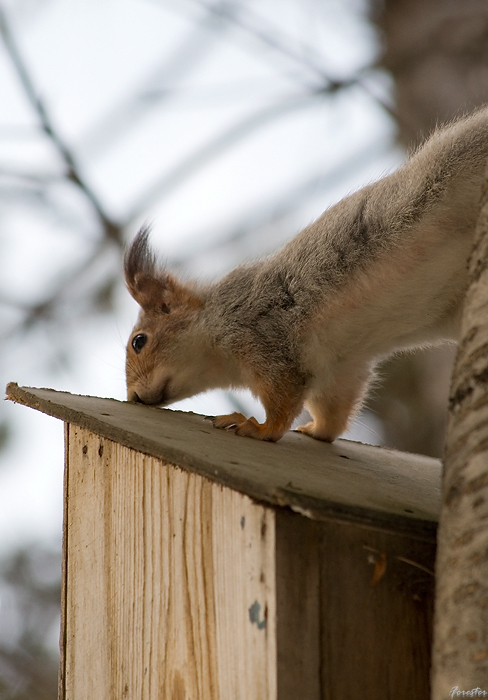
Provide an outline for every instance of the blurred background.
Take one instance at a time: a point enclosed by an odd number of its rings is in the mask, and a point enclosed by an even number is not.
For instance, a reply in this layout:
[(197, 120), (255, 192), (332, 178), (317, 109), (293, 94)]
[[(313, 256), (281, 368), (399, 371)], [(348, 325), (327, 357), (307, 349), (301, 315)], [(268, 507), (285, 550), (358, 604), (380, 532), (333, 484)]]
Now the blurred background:
[[(488, 6), (485, 0), (236, 0), (0, 0), (0, 381), (124, 399), (124, 345), (138, 311), (123, 285), (121, 251), (143, 222), (153, 222), (153, 244), (170, 266), (185, 276), (216, 279), (238, 263), (273, 251), (343, 196), (395, 169), (433, 127), (488, 101)], [(63, 467), (63, 424), (25, 408), (2, 402), (0, 414), (0, 699), (54, 700), (56, 694)], [(442, 456), (446, 405), (453, 349), (440, 348), (395, 358), (381, 368), (381, 380), (347, 437), (434, 456)], [(208, 414), (241, 409), (262, 419), (262, 409), (248, 393), (212, 392), (180, 403), (175, 408)]]

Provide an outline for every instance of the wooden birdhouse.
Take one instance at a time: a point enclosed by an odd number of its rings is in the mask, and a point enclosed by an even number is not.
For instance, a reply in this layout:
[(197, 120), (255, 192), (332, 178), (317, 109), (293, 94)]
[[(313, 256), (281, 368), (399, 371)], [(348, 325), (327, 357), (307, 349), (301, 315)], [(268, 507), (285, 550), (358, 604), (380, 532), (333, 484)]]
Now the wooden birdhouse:
[(381, 700), (423, 700), (428, 698), (433, 605), (435, 536), (440, 494), (440, 461), (342, 440), (329, 445), (292, 432), (274, 445), (215, 430), (202, 416), (10, 384), (7, 397), (65, 421), (65, 485), (60, 700)]

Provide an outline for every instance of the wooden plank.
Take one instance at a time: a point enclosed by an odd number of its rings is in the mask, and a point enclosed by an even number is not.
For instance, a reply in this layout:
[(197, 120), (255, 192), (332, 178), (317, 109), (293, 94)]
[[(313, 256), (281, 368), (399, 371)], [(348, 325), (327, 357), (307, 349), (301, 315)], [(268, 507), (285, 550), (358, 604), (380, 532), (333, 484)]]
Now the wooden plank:
[(83, 432), (69, 425), (68, 431), (69, 439), (65, 480), (67, 485), (65, 521), (64, 528), (66, 535), (65, 561), (66, 581), (64, 620), (61, 624), (64, 628), (65, 648), (61, 651), (64, 662), (64, 700), (76, 700), (84, 698), (112, 698), (111, 685), (111, 674), (106, 672), (112, 665), (112, 654), (114, 643), (110, 612), (111, 599), (109, 543), (107, 539), (107, 512), (110, 508), (109, 503), (110, 466), (106, 459), (98, 457), (98, 452), (103, 443), (99, 437), (89, 437)]
[(320, 570), (320, 523), (314, 521), (280, 508), (276, 513), (276, 541), (277, 633), (278, 683), (278, 700), (322, 700), (321, 687), (321, 639)]
[(68, 483), (67, 479), (69, 471), (69, 424), (65, 423), (64, 428), (64, 442), (65, 462), (63, 492), (63, 522), (61, 579), (60, 632), (59, 640), (60, 658), (58, 677), (58, 700), (62, 700), (66, 697), (65, 689), (66, 667), (66, 628), (67, 582), (68, 534), (68, 513), (67, 509), (68, 501)]
[(64, 659), (61, 700), (118, 700), (123, 698), (197, 700), (292, 700), (300, 696), (312, 700), (345, 700), (354, 697), (370, 700), (385, 697), (427, 699), (431, 640), (434, 547), (432, 543), (352, 522), (315, 521), (288, 511), (256, 504), (246, 496), (74, 426), (69, 426), (66, 477)]
[(409, 538), (403, 534), (382, 532), (376, 529), (359, 528), (349, 522), (320, 523), (321, 532), (319, 554), (320, 561), (321, 671), (322, 700), (336, 700), (392, 698), (396, 700), (426, 700), (430, 698), (429, 682), (434, 594), (434, 571), (435, 548), (433, 544)]
[(46, 389), (29, 389), (10, 384), (7, 389), (8, 398), (85, 428), (126, 446), (184, 468), (261, 501), (274, 505), (288, 506), (310, 518), (343, 518), (398, 531), (406, 531), (434, 540), (439, 505), (441, 464), (438, 460), (341, 440), (329, 445), (292, 432), (276, 444), (260, 442), (213, 429), (201, 416), (106, 399), (78, 396)]
[(435, 545), (397, 533), (389, 533), (347, 522), (315, 522), (281, 509), (276, 515), (277, 646), (278, 650), (278, 699), (336, 700), (392, 698), (396, 700), (429, 700), (429, 685), (434, 589)]
[(141, 454), (76, 426), (70, 426), (67, 466), (66, 559), (65, 663), (63, 700), (186, 699), (211, 700), (276, 700), (276, 609), (274, 571), (275, 530), (274, 511), (202, 477)]

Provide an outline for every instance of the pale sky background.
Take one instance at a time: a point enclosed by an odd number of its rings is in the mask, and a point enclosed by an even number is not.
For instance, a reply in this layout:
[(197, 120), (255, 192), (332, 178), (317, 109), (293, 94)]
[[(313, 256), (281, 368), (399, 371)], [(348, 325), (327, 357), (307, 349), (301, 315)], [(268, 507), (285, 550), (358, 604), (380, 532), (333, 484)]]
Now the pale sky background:
[[(109, 214), (119, 220), (135, 212), (127, 233), (129, 239), (146, 219), (153, 222), (153, 243), (170, 264), (190, 251), (203, 251), (183, 271), (205, 278), (217, 276), (247, 258), (272, 250), (344, 195), (396, 168), (404, 156), (394, 146), (394, 124), (381, 107), (360, 87), (351, 88), (323, 101), (305, 95), (305, 86), (313, 87), (316, 76), (293, 58), (293, 52), (320, 66), (332, 77), (339, 80), (372, 63), (378, 51), (378, 39), (365, 19), (362, 0), (258, 0), (247, 3), (243, 23), (285, 37), (290, 56), (264, 46), (245, 28), (232, 25), (195, 48), (183, 73), (178, 57), (183, 42), (190, 41), (203, 6), (192, 0), (14, 0), (0, 3), (10, 19), (12, 29), (36, 85), (62, 135), (75, 152), (83, 174), (97, 192)], [(15, 322), (15, 310), (5, 309), (0, 364), (1, 381), (124, 399), (124, 346), (138, 310), (123, 286), (122, 277), (112, 314), (81, 321), (75, 305), (67, 310), (64, 327), (18, 336), (8, 333), (9, 324)], [(47, 201), (34, 208), (19, 200), (0, 198), (0, 297), (34, 298), (60, 275), (68, 273), (73, 249), (86, 256), (100, 234), (93, 213), (75, 188), (60, 180), (48, 190), (56, 209)], [(4, 402), (1, 415), (13, 419), (13, 433), (6, 449), (0, 453), (0, 554), (23, 542), (60, 540), (62, 511), (63, 423), (31, 410)], [(0, 43), (0, 183), (15, 184), (15, 172), (57, 178), (61, 170), (60, 159), (47, 139), (36, 129), (37, 119), (24, 95), (5, 49)], [(186, 179), (170, 178), (163, 195), (138, 209), (137, 204), (149, 187), (244, 117), (270, 110), (276, 104), (296, 104), (296, 95), (302, 95), (301, 106), (286, 110), (221, 152)], [(266, 206), (312, 176), (323, 177), (323, 187), (298, 207), (283, 227), (264, 227), (252, 243), (205, 254), (207, 244), (222, 240), (238, 221), (255, 216)], [(158, 85), (168, 96), (126, 129), (121, 118), (124, 104), (133, 92), (144, 90), (148, 100)], [(220, 391), (183, 401), (176, 407), (209, 415), (230, 410), (229, 399)], [(363, 417), (350, 434), (352, 438), (377, 443), (380, 438), (373, 418)], [(372, 90), (390, 99), (388, 78), (379, 74), (369, 79)], [(263, 409), (246, 393), (240, 398), (259, 419)], [(52, 348), (63, 347), (70, 362), (49, 361)]]

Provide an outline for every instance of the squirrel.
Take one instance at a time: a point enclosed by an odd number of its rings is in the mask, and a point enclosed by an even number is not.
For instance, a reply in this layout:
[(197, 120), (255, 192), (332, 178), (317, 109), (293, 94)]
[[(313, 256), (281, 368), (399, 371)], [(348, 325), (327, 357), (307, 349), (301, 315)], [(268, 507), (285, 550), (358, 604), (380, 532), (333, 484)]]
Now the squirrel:
[(127, 346), (126, 372), (128, 400), (161, 407), (212, 388), (248, 387), (264, 406), (267, 418), (263, 424), (238, 412), (211, 418), (213, 425), (241, 435), (268, 441), (279, 441), (305, 406), (313, 420), (295, 430), (330, 443), (340, 436), (363, 404), (377, 364), (395, 352), (458, 339), (463, 298), (467, 285), (467, 263), (472, 247), (488, 153), (488, 108), (484, 108), (437, 131), (396, 171), (342, 199), (270, 257), (237, 267), (215, 284), (183, 283), (159, 264), (149, 245), (149, 227), (143, 227), (125, 253), (124, 266), (127, 289), (142, 309)]

